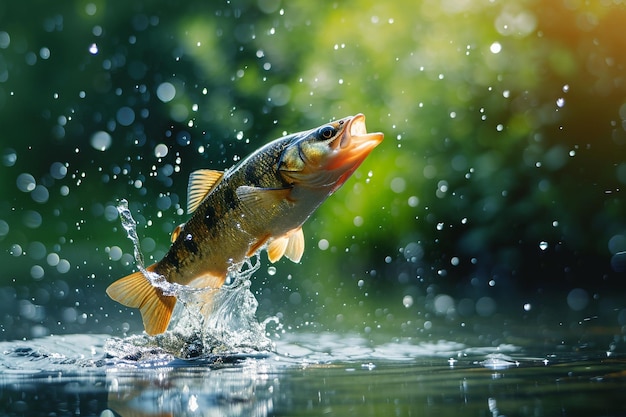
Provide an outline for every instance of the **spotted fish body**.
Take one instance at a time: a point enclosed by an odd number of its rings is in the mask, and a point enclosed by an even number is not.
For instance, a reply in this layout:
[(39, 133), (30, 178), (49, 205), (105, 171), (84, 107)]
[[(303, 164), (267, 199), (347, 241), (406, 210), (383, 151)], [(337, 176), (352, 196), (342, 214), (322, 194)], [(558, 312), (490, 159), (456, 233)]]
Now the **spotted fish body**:
[[(298, 263), (304, 251), (304, 239), (301, 226), (322, 202), (344, 183), (367, 156), (383, 139), (383, 133), (366, 133), (364, 116), (360, 114), (332, 122), (314, 129), (286, 136), (272, 141), (226, 172), (201, 169), (191, 174), (188, 192), (188, 211), (192, 214), (187, 223), (178, 227), (172, 235), (172, 245), (164, 258), (146, 269), (163, 277), (169, 282), (201, 288), (219, 288), (224, 282), (229, 268), (237, 265), (263, 248), (267, 249), (269, 260), (274, 262), (284, 256)], [(163, 333), (167, 328), (177, 297), (164, 294), (139, 271), (115, 282), (106, 289), (109, 296), (124, 305), (140, 309), (147, 334)]]

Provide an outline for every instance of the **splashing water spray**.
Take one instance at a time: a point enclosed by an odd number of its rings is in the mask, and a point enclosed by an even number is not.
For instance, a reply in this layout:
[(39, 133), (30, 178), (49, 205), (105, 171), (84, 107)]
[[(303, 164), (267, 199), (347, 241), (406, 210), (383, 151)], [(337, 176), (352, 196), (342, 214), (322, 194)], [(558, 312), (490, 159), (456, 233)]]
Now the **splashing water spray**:
[[(137, 224), (129, 210), (127, 200), (122, 199), (117, 207), (122, 225), (133, 244), (135, 261), (138, 268), (149, 281), (168, 295), (177, 297), (179, 301), (175, 308), (170, 328), (166, 333), (154, 336), (131, 336), (117, 343), (130, 343), (135, 356), (143, 356), (136, 350), (142, 348), (153, 349), (157, 347), (168, 353), (181, 357), (199, 357), (232, 353), (252, 353), (274, 351), (274, 344), (266, 335), (266, 326), (271, 323), (279, 327), (278, 317), (271, 317), (260, 323), (256, 320), (257, 301), (250, 290), (250, 278), (261, 266), (259, 256), (232, 266), (229, 270), (225, 285), (218, 289), (212, 288), (196, 288), (169, 282), (163, 277), (146, 269), (136, 228)], [(118, 356), (124, 351), (127, 357), (128, 346), (118, 345), (113, 341), (108, 347), (109, 353)]]

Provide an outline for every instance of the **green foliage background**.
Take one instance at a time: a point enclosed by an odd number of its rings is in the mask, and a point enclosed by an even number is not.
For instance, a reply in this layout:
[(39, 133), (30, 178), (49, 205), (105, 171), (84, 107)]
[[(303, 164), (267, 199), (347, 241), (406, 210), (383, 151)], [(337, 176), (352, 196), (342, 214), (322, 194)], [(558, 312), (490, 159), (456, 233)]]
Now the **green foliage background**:
[[(566, 296), (575, 287), (590, 295), (585, 314), (619, 308), (619, 303), (601, 303), (623, 284), (626, 220), (622, 187), (626, 182), (626, 54), (626, 37), (620, 35), (626, 19), (626, 6), (620, 2), (423, 0), (318, 2), (269, 0), (209, 2), (132, 1), (4, 2), (0, 7), (0, 245), (0, 327), (8, 338), (77, 331), (139, 331), (139, 319), (106, 298), (104, 287), (133, 269), (132, 249), (113, 211), (120, 198), (127, 198), (139, 223), (146, 255), (158, 260), (168, 248), (170, 231), (185, 219), (187, 174), (203, 166), (224, 169), (273, 138), (358, 112), (366, 114), (369, 130), (383, 131), (387, 137), (345, 186), (329, 199), (305, 226), (308, 249), (301, 265), (282, 264), (258, 274), (255, 282), (261, 317), (278, 313), (287, 325), (414, 333), (435, 316), (479, 316), (478, 300), (488, 297), (500, 312), (530, 303), (538, 315), (553, 302), (566, 307)], [(103, 152), (92, 144), (95, 132), (107, 132), (111, 140)], [(176, 91), (172, 101), (158, 99), (158, 88), (168, 82)], [(38, 191), (20, 189), (20, 174), (31, 174)], [(432, 304), (442, 293), (454, 300), (445, 313)], [(160, 143), (167, 146), (167, 155), (154, 151)]]

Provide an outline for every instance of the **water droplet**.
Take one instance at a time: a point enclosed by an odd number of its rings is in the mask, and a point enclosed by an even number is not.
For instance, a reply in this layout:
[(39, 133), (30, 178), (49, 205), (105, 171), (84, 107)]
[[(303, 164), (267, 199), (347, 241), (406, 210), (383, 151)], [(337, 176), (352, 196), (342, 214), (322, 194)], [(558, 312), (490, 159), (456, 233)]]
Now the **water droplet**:
[(89, 47), (89, 53), (93, 54), (91, 55), (95, 55), (99, 53), (98, 47), (96, 43), (92, 43)]
[(116, 115), (116, 118), (119, 124), (123, 126), (130, 126), (135, 120), (135, 113), (133, 109), (125, 106), (126, 107), (122, 107), (117, 111)]
[(9, 232), (10, 228), (8, 223), (5, 221), (0, 219), (0, 237), (2, 237), (6, 236)]
[(404, 178), (400, 177), (396, 177), (391, 180), (390, 186), (391, 190), (395, 193), (402, 193), (406, 188), (406, 182)]
[(16, 184), (19, 190), (23, 192), (29, 192), (33, 191), (36, 187), (36, 182), (34, 178), (31, 174), (25, 173), (21, 173), (17, 178)]
[(327, 250), (329, 247), (329, 241), (325, 239), (320, 239), (319, 243), (318, 241), (318, 246), (320, 250)]
[(567, 298), (567, 303), (570, 308), (575, 311), (579, 311), (584, 309), (587, 305), (589, 300), (589, 296), (586, 290), (579, 288), (574, 288), (568, 293)]
[(60, 260), (59, 255), (55, 253), (51, 253), (47, 255), (46, 260), (49, 266), (57, 266)]
[(501, 52), (502, 48), (502, 46), (499, 42), (495, 42), (490, 45), (490, 50), (493, 54), (497, 54)]
[(412, 306), (413, 304), (413, 297), (409, 295), (405, 295), (403, 298), (402, 303), (406, 309)]
[(111, 135), (107, 132), (103, 131), (98, 131), (93, 134), (90, 139), (90, 142), (93, 148), (100, 151), (106, 151), (110, 147), (112, 143), (112, 139)]
[(270, 276), (274, 276), (275, 275), (277, 271), (276, 267), (272, 266), (269, 266), (267, 271)]
[(617, 272), (622, 272), (626, 271), (626, 251), (621, 251), (616, 253), (612, 256), (610, 261), (612, 269)]
[(67, 174), (67, 168), (63, 163), (59, 162), (55, 162), (51, 165), (50, 170), (50, 175), (55, 179), (60, 180), (58, 179), (63, 179)]
[(50, 58), (51, 53), (49, 48), (45, 47), (42, 47), (40, 50), (39, 54), (41, 58), (45, 60)]
[(168, 147), (164, 144), (159, 144), (155, 147), (154, 152), (154, 153), (157, 158), (161, 158), (166, 156), (168, 153)]
[(44, 203), (48, 201), (49, 197), (49, 192), (47, 188), (45, 186), (41, 185), (37, 185), (33, 191), (32, 190), (31, 196), (34, 201), (38, 203)]
[(22, 219), (23, 219), (23, 223), (26, 227), (34, 229), (40, 227), (43, 219), (40, 213), (37, 212), (32, 210), (27, 210), (29, 211), (24, 212)]
[[(289, 101), (291, 97), (291, 91), (290, 87), (284, 84), (276, 84), (269, 89), (268, 95), (268, 99), (273, 105), (278, 106), (282, 106), (286, 105)], [(271, 68), (265, 68), (268, 70)]]
[(541, 241), (539, 244), (539, 248), (543, 251), (545, 251), (548, 247), (548, 242), (544, 241)]
[(59, 273), (67, 273), (70, 269), (71, 266), (69, 261), (65, 259), (61, 259), (58, 264), (56, 268)]
[(159, 85), (156, 92), (157, 96), (162, 102), (166, 103), (170, 101), (175, 97), (176, 93), (176, 89), (174, 85), (168, 82), (164, 82)]
[(558, 98), (556, 101), (556, 105), (560, 108), (564, 107), (565, 103), (565, 99), (563, 98)]
[(92, 3), (88, 3), (85, 7), (85, 12), (90, 16), (91, 16), (95, 15), (97, 11), (97, 7), (96, 4)]
[(43, 278), (44, 274), (44, 269), (39, 265), (33, 265), (31, 268), (30, 273), (32, 278), (36, 280), (40, 280)]
[(10, 45), (10, 37), (8, 33), (4, 31), (0, 31), (0, 48), (5, 49)]
[(10, 148), (6, 149), (5, 149), (3, 153), (2, 160), (3, 165), (9, 167), (14, 166), (17, 160), (17, 155), (15, 150)]

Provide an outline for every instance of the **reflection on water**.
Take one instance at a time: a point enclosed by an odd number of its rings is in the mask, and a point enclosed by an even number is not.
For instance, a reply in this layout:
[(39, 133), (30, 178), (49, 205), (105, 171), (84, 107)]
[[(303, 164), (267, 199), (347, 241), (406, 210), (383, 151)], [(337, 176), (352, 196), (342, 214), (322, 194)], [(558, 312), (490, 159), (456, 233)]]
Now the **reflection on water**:
[(309, 334), (292, 334), (276, 341), (276, 353), (216, 355), (192, 359), (181, 359), (155, 348), (141, 347), (135, 350), (139, 355), (114, 356), (107, 352), (108, 336), (74, 335), (0, 344), (0, 415), (13, 415), (180, 416), (358, 415), (363, 416), (396, 415), (471, 415), (490, 416), (513, 415), (622, 415), (626, 413), (626, 404), (617, 400), (626, 386), (626, 355), (619, 353), (573, 351), (536, 356), (529, 348), (507, 344), (480, 347), (445, 341), (435, 342), (397, 341), (378, 344), (357, 335)]
[(123, 416), (200, 415), (240, 416), (271, 416), (273, 411), (272, 395), (275, 383), (266, 363), (252, 361), (239, 364), (235, 361), (229, 364), (223, 363), (200, 367), (195, 364), (190, 367), (163, 367), (142, 372), (142, 377), (138, 380), (136, 372), (123, 369), (116, 369), (106, 373), (106, 384), (108, 391), (107, 408)]

